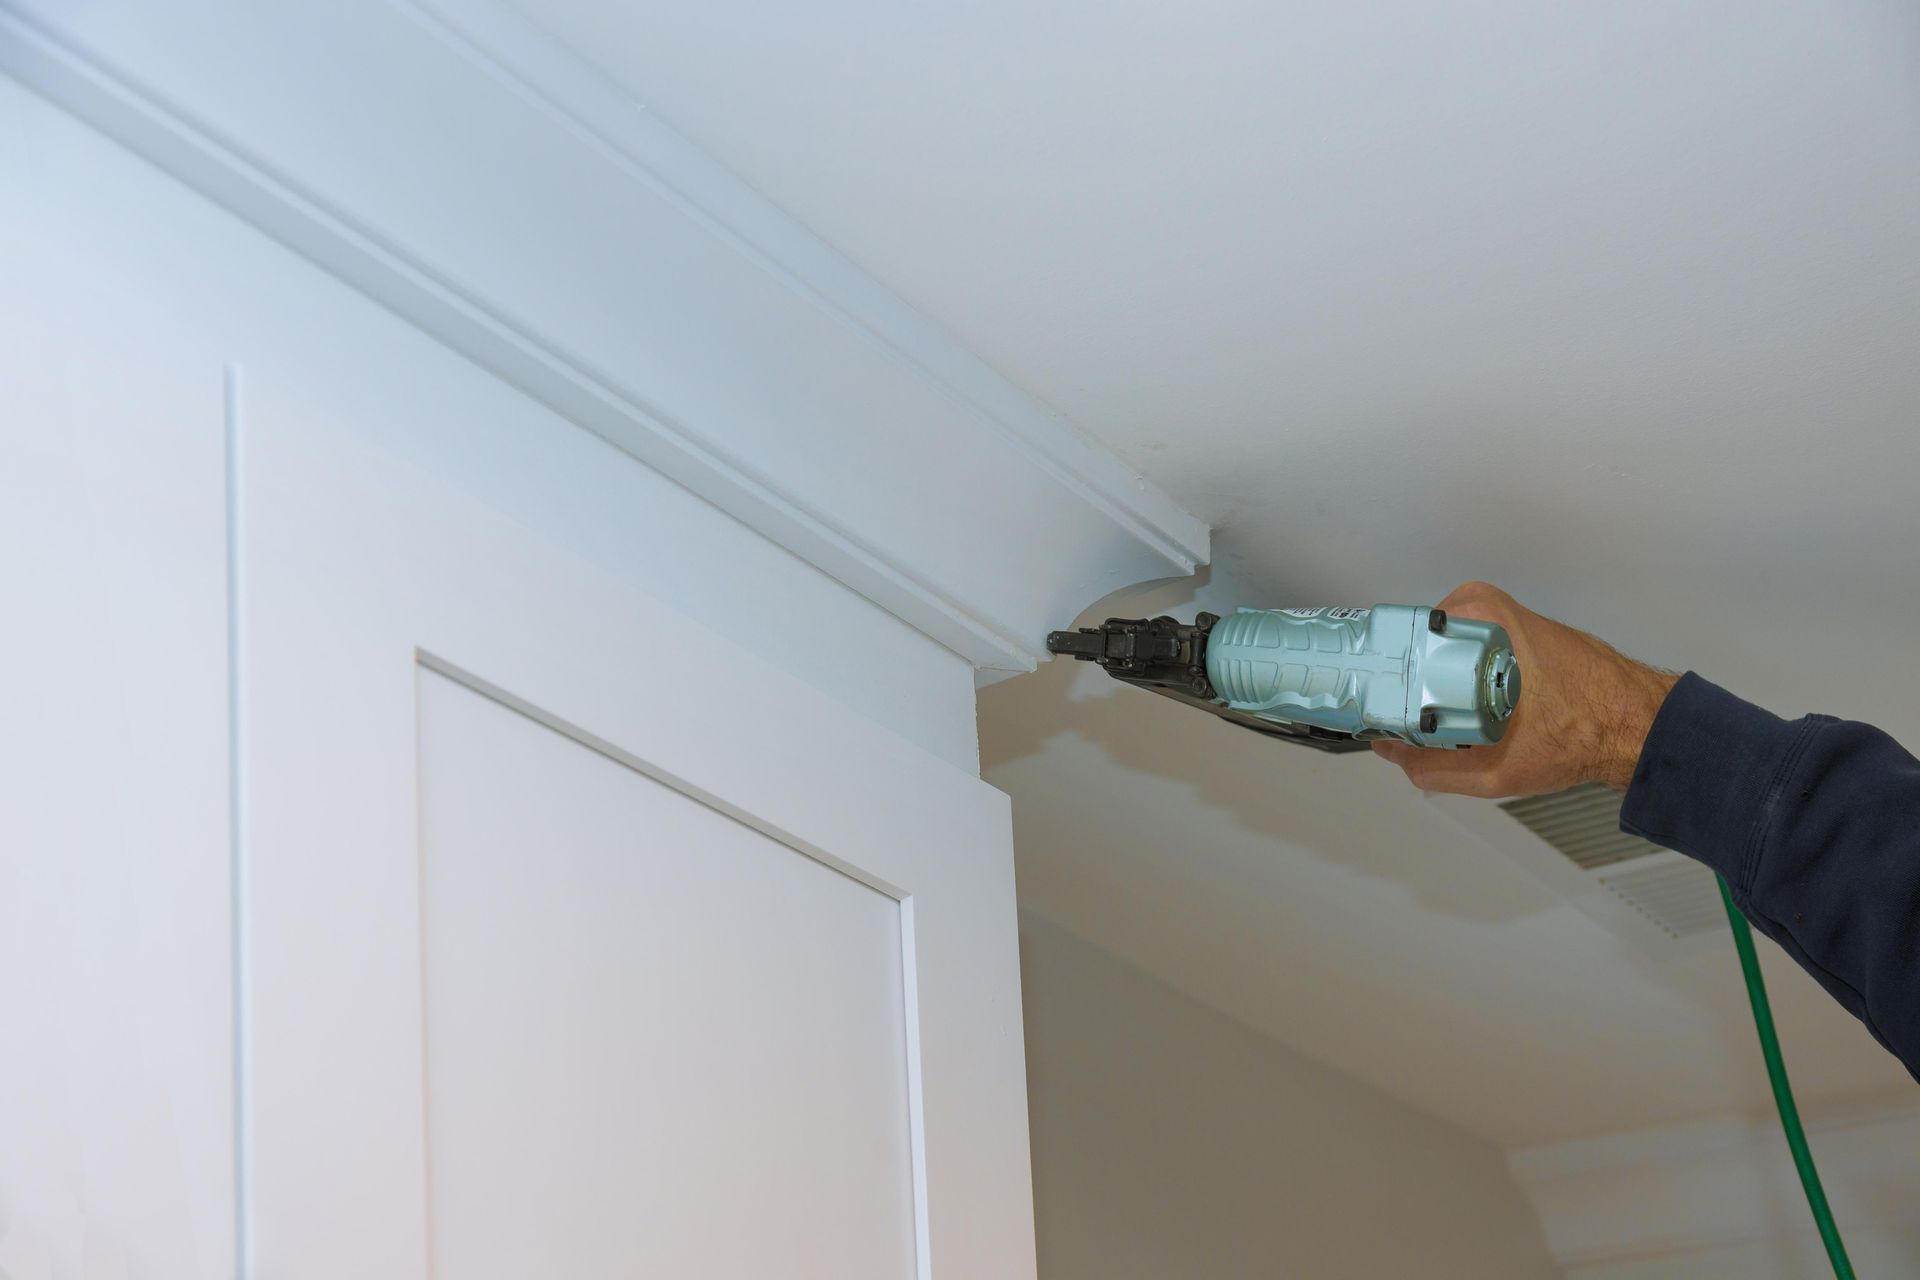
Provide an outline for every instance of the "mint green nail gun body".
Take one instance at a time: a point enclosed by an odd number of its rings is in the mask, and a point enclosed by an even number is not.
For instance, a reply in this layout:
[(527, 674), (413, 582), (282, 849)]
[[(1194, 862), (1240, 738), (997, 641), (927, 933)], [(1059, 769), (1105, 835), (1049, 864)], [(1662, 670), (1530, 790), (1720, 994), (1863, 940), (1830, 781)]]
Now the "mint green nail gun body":
[(1425, 747), (1471, 747), (1500, 741), (1520, 695), (1520, 674), (1507, 633), (1495, 623), (1451, 618), (1436, 608), (1377, 604), (1369, 608), (1242, 609), (1224, 618), (1202, 612), (1191, 625), (1170, 618), (1109, 620), (1100, 627), (1051, 634), (1049, 651), (1099, 663), (1110, 675), (1277, 737), (1330, 751), (1363, 750), (1373, 738), (1395, 738)]

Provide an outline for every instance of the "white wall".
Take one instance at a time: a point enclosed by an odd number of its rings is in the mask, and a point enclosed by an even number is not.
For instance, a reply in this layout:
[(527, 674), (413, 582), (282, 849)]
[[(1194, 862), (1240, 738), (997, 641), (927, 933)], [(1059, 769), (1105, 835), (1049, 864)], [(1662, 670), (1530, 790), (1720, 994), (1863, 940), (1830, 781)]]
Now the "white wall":
[(1541, 1233), (1500, 1151), (1301, 1056), (1030, 914), (1022, 920), (1022, 957), (1040, 1280), (1212, 1280), (1256, 1276), (1526, 1280), (1556, 1276)]
[[(1775, 1115), (1770, 1110), (1640, 1129), (1514, 1151), (1512, 1170), (1539, 1213), (1551, 1250), (1570, 1280), (1818, 1280), (1831, 1274)], [(1850, 1257), (1862, 1276), (1920, 1275), (1920, 1206), (1913, 1189), (1920, 1184), (1920, 1107), (1906, 1094), (1887, 1102), (1810, 1107), (1803, 1111), (1809, 1142)], [(1751, 1069), (1762, 1070), (1756, 1048)], [(1795, 1046), (1786, 1047), (1791, 1069)]]

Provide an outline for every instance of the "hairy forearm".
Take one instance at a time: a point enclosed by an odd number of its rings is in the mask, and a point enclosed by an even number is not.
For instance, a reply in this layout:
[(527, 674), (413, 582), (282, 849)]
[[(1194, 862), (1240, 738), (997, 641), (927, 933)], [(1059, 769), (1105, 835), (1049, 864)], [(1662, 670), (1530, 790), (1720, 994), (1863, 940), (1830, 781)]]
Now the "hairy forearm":
[(1604, 644), (1610, 656), (1609, 678), (1599, 687), (1605, 694), (1588, 701), (1587, 716), (1594, 738), (1585, 780), (1600, 783), (1624, 793), (1631, 783), (1648, 733), (1679, 675), (1629, 659)]

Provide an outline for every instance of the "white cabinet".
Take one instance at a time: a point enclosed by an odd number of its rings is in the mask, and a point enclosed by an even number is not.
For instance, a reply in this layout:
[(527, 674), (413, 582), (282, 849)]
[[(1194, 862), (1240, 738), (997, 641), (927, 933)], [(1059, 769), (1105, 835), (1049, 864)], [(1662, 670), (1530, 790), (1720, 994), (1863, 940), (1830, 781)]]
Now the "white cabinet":
[(419, 1276), (430, 1258), (454, 1275), (895, 1277), (1016, 1273), (1027, 1204), (1012, 886), (1005, 798), (777, 670), (740, 642), (780, 642), (788, 623), (743, 604), (733, 626), (711, 630), (543, 542), (536, 534), (263, 388), (246, 387), (238, 459), (242, 982), (251, 1252), (265, 1276)]
[[(915, 663), (965, 686), (967, 667), (793, 559), (236, 224), (15, 86), (0, 81), (4, 420), (0, 420), (5, 719), (0, 728), (0, 1271), (9, 1276), (356, 1276), (1017, 1277), (1033, 1271), (1010, 828), (1004, 796), (879, 722), (914, 719)], [(586, 538), (626, 517), (568, 522), (567, 495), (608, 496), (606, 468), (625, 468), (657, 538), (642, 556)], [(877, 678), (899, 691), (883, 718), (856, 709), (832, 680), (804, 680), (805, 646), (871, 643)], [(927, 715), (956, 711), (945, 686), (928, 690)]]

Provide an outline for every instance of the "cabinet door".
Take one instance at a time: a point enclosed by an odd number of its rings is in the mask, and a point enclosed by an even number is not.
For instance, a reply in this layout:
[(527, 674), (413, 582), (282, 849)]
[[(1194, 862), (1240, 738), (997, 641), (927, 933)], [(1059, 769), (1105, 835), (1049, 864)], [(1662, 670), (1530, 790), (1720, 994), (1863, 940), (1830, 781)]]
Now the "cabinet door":
[(246, 384), (236, 415), (236, 515), (242, 1245), (250, 1270), (275, 1277), (904, 1277), (1015, 1277), (1033, 1270), (1009, 821), (1003, 796), (764, 662), (765, 647), (859, 645), (743, 601), (725, 633), (700, 626), (314, 413), (275, 387)]

